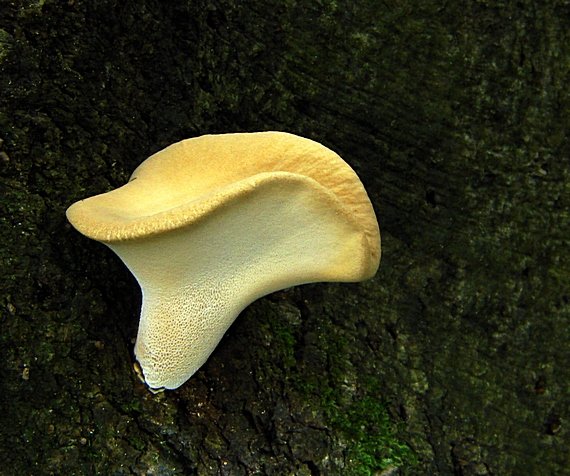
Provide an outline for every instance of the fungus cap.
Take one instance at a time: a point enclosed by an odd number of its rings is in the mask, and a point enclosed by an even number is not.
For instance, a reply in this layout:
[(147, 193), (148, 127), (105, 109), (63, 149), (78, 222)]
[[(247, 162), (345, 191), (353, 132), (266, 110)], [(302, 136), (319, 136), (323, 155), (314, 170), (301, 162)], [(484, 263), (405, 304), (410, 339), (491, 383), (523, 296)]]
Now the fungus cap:
[(283, 132), (261, 132), (201, 136), (176, 143), (150, 157), (135, 170), (127, 184), (115, 190), (77, 202), (67, 210), (68, 219), (77, 230), (90, 238), (103, 242), (118, 254), (140, 283), (143, 300), (135, 353), (144, 380), (152, 391), (176, 388), (185, 382), (207, 359), (238, 314), (249, 304), (261, 296), (293, 285), (321, 281), (360, 281), (371, 277), (377, 272), (380, 256), (380, 236), (375, 214), (364, 187), (355, 173), (336, 153), (314, 141)]

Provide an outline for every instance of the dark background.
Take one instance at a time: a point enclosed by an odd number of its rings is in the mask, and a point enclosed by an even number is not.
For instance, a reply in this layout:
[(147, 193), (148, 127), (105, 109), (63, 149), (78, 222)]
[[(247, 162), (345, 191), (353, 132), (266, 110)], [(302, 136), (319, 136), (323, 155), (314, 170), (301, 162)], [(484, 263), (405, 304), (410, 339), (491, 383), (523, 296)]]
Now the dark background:
[[(570, 414), (569, 127), (570, 7), (567, 1), (324, 0), (311, 2), (263, 0), (225, 1), (0, 1), (0, 474), (275, 475), (525, 475), (570, 474), (569, 424)], [(280, 129), (317, 140), (339, 153), (358, 172), (375, 206), (383, 238), (383, 258), (376, 278), (359, 284), (314, 284), (286, 290), (259, 300), (243, 312), (206, 365), (182, 388), (153, 397), (131, 371), (141, 294), (135, 281), (111, 250), (78, 234), (66, 221), (64, 211), (74, 201), (121, 186), (144, 158), (175, 141), (201, 134)]]

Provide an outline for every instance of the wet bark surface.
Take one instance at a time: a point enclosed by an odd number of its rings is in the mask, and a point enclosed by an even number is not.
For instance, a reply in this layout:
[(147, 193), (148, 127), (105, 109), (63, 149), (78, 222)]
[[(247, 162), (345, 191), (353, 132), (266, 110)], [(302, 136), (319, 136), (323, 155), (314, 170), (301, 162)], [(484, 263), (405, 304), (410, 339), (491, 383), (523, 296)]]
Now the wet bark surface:
[[(40, 1), (0, 2), (0, 446), (1, 474), (275, 474), (529, 475), (564, 474), (570, 464), (568, 421), (570, 417), (569, 244), (569, 52), (570, 10), (566, 2), (435, 1), (201, 2)], [(65, 220), (65, 209), (74, 201), (121, 186), (141, 160), (172, 142), (201, 134), (281, 129), (320, 141), (340, 154), (360, 174), (377, 212), (384, 242), (380, 271), (372, 281), (354, 284), (314, 284), (283, 291), (257, 301), (242, 313), (205, 366), (180, 389), (153, 396), (136, 378), (132, 366), (140, 299), (137, 283), (109, 249), (78, 234)]]

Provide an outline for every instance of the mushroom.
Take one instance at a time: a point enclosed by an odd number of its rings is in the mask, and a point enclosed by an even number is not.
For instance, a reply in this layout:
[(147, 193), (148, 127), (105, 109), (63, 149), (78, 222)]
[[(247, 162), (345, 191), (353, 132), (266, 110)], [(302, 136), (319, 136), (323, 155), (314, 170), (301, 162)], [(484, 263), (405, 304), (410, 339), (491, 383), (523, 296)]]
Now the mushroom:
[(135, 352), (141, 378), (153, 392), (178, 388), (203, 365), (240, 312), (253, 301), (269, 293), (298, 284), (322, 281), (358, 281), (370, 278), (377, 272), (380, 256), (380, 236), (376, 217), (364, 187), (355, 173), (337, 154), (317, 142), (283, 132), (259, 132), (201, 136), (176, 143), (149, 157), (133, 173), (128, 183), (118, 189), (77, 202), (67, 209), (67, 218), (79, 232), (108, 246), (119, 256), (140, 283), (143, 299)]

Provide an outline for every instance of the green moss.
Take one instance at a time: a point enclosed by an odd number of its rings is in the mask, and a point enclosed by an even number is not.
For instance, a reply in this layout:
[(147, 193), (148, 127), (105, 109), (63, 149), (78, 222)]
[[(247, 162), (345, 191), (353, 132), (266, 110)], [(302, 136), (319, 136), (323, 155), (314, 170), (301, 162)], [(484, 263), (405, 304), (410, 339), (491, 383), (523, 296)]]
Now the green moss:
[(263, 379), (267, 381), (288, 381), (288, 387), (315, 411), (320, 412), (326, 425), (333, 430), (336, 437), (344, 448), (344, 465), (343, 474), (356, 476), (370, 475), (379, 470), (415, 464), (416, 458), (413, 451), (399, 439), (396, 425), (389, 416), (388, 403), (378, 396), (382, 394), (378, 379), (371, 375), (359, 375), (350, 360), (351, 352), (355, 345), (350, 334), (339, 328), (322, 314), (313, 316), (319, 321), (318, 333), (304, 335), (300, 318), (288, 306), (266, 303), (256, 321), (261, 328), (262, 344), (255, 346), (256, 360), (270, 362), (272, 366), (262, 366), (265, 373)]
[(345, 442), (346, 448), (344, 456), (345, 462), (344, 474), (356, 476), (370, 475), (380, 470), (397, 467), (414, 465), (418, 462), (413, 450), (399, 439), (397, 426), (390, 417), (388, 410), (389, 403), (381, 399), (380, 385), (376, 377), (369, 375), (353, 377), (354, 373), (349, 357), (351, 344), (345, 335), (332, 324), (323, 322), (322, 333), (317, 341), (323, 355), (327, 356), (328, 370), (322, 372), (306, 371), (290, 377), (299, 393), (307, 399), (312, 407), (320, 407), (329, 425), (335, 432), (338, 438)]
[(347, 405), (341, 405), (341, 392), (330, 389), (326, 392), (324, 406), (331, 425), (348, 444), (345, 456), (346, 464), (346, 474), (350, 476), (368, 476), (379, 470), (406, 465), (415, 465), (417, 461), (412, 449), (398, 439), (396, 425), (392, 422), (387, 409), (388, 404), (379, 399), (380, 392), (378, 381), (371, 377), (364, 377), (356, 386), (364, 394)]
[(333, 426), (339, 430), (350, 443), (346, 453), (347, 475), (361, 476), (370, 475), (375, 471), (392, 467), (397, 467), (407, 464), (416, 464), (416, 458), (413, 452), (409, 447), (398, 440), (394, 427), (386, 409), (386, 405), (373, 396), (365, 396), (362, 400), (355, 402), (341, 412), (337, 412), (332, 419)]

